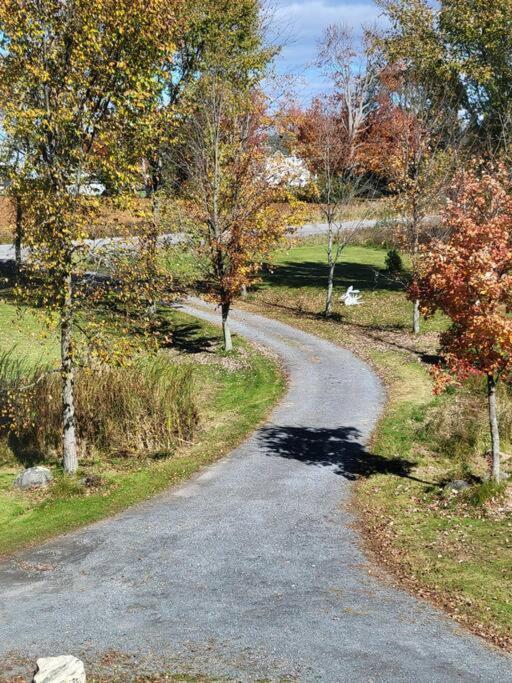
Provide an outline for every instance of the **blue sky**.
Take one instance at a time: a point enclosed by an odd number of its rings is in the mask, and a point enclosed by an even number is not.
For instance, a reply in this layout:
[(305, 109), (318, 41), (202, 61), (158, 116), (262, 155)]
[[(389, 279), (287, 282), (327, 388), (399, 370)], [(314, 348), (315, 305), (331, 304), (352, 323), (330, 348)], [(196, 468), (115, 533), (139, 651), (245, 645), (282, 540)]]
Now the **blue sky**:
[(278, 41), (284, 40), (285, 45), (277, 61), (277, 69), (279, 73), (291, 74), (303, 81), (297, 87), (300, 99), (307, 101), (322, 89), (322, 78), (315, 69), (310, 66), (315, 57), (316, 47), (325, 26), (334, 23), (341, 23), (353, 27), (356, 33), (361, 34), (361, 25), (374, 25), (379, 22), (380, 10), (372, 0), (268, 0), (273, 16), (273, 25), (278, 34)]

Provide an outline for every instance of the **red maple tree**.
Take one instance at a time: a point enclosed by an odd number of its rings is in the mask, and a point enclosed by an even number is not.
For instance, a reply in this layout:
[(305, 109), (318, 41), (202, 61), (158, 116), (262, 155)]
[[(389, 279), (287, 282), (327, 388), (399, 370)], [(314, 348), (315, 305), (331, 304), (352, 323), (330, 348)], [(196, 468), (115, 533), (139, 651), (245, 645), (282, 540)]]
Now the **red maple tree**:
[(490, 429), (492, 445), (492, 479), (500, 481), (500, 442), (497, 416), (496, 385), (500, 379), (509, 379), (512, 374), (512, 228), (512, 183), (508, 171), (504, 168), (481, 170), (475, 169), (458, 177), (456, 197), (446, 211), (444, 219), (450, 235), (446, 241), (436, 241), (423, 251), (419, 263), (419, 276), (411, 289), (410, 296), (419, 298), (423, 313), (429, 315), (440, 309), (451, 319), (451, 326), (441, 337), (441, 352), (445, 367), (437, 369), (436, 385), (438, 389), (451, 382), (460, 382), (472, 375), (481, 375), (487, 378)]

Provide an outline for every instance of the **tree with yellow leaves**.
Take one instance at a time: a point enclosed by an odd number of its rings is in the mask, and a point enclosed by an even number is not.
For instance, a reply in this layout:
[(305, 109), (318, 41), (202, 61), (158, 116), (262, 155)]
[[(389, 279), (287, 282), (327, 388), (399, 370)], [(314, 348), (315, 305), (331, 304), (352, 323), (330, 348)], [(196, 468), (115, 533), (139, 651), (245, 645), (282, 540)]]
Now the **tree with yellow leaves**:
[(25, 241), (30, 253), (30, 267), (36, 278), (38, 297), (51, 317), (56, 317), (60, 328), (61, 351), (63, 440), (63, 462), (66, 473), (75, 473), (78, 463), (74, 403), (74, 379), (76, 359), (74, 332), (77, 322), (76, 309), (86, 260), (84, 239), (97, 211), (98, 203), (86, 195), (90, 175), (102, 167), (121, 185), (129, 183), (135, 170), (125, 148), (117, 144), (123, 130), (137, 131), (159, 99), (165, 70), (175, 49), (178, 0), (6, 0), (0, 4), (0, 101), (4, 131), (9, 139), (24, 141), (23, 174), (29, 181), (22, 185), (23, 196)]

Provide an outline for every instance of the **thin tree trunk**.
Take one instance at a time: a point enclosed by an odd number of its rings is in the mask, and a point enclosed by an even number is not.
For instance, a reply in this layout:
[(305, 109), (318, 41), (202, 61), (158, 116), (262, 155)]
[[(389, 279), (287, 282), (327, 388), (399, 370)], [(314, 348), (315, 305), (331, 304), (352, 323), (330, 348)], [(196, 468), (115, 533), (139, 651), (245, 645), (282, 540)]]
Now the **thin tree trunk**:
[[(413, 275), (416, 276), (416, 264), (419, 248), (419, 223), (420, 219), (418, 213), (416, 200), (413, 207), (412, 219), (413, 241)], [(412, 332), (416, 335), (420, 333), (420, 303), (418, 299), (413, 302), (413, 319)]]
[(329, 227), (327, 252), (328, 266), (328, 280), (326, 296), (325, 311), (325, 316), (330, 317), (332, 313), (333, 286), (335, 265), (333, 257), (333, 239), (332, 228)]
[(247, 285), (243, 284), (241, 287), (240, 294), (241, 298), (246, 298), (248, 293), (247, 289)]
[(72, 317), (73, 313), (72, 290), (72, 277), (70, 272), (64, 279), (64, 300), (61, 313), (61, 363), (62, 385), (62, 403), (63, 409), (62, 413), (63, 427), (63, 461), (64, 471), (69, 474), (77, 472), (78, 464), (75, 422), (74, 383), (74, 365), (72, 341)]
[(414, 334), (419, 334), (420, 330), (420, 303), (418, 299), (413, 302), (413, 322), (412, 329)]
[(232, 346), (232, 341), (230, 328), (229, 323), (229, 319), (230, 303), (224, 303), (221, 305), (222, 317), (222, 325), (224, 345), (224, 350), (227, 352), (231, 352), (233, 347)]
[(491, 438), (492, 445), (491, 449), (492, 461), (492, 481), (499, 482), (501, 477), (500, 466), (500, 439), (497, 415), (496, 382), (493, 376), (489, 375), (487, 379), (489, 414)]
[(15, 236), (15, 241), (14, 245), (15, 249), (15, 258), (16, 276), (18, 276), (21, 270), (22, 262), (22, 252), (23, 230), (23, 209), (19, 197), (15, 197), (16, 207), (16, 213)]

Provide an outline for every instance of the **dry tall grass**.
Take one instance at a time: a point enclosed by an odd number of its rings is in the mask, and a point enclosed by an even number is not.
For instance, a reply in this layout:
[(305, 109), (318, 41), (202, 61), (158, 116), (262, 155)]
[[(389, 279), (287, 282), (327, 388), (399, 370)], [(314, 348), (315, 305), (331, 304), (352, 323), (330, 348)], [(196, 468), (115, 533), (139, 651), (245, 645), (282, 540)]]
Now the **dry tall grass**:
[[(76, 411), (79, 443), (83, 456), (97, 452), (118, 456), (132, 456), (172, 452), (180, 442), (190, 440), (198, 421), (198, 414), (193, 397), (193, 369), (187, 365), (173, 366), (165, 358), (159, 357), (127, 367), (113, 367), (107, 366), (79, 369), (76, 380)], [(9, 439), (12, 449), (19, 458), (57, 458), (60, 450), (61, 426), (60, 376), (43, 368), (28, 371), (24, 364), (6, 354), (0, 358), (0, 391), (4, 406), (3, 432)]]

